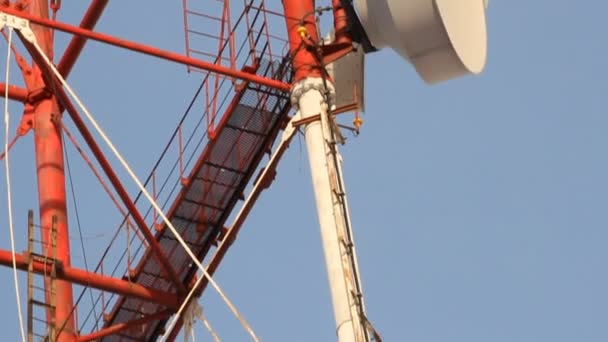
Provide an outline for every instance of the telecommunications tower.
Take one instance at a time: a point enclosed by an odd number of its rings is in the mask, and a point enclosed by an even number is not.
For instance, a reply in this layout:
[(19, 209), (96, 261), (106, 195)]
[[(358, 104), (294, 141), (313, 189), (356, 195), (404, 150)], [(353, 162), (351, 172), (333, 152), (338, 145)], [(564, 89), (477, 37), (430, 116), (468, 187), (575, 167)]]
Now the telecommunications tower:
[[(0, 251), (0, 265), (15, 269), (15, 292), (25, 308), (20, 328), (24, 341), (174, 341), (182, 329), (191, 330), (194, 322), (200, 319), (216, 341), (220, 339), (205, 318), (198, 304), (209, 285), (215, 290), (254, 341), (260, 340), (253, 328), (212, 278), (263, 190), (271, 185), (277, 166), (294, 136), (301, 131), (306, 143), (338, 342), (365, 342), (382, 340), (366, 311), (354, 239), (355, 225), (350, 219), (339, 146), (344, 143), (343, 129), (358, 131), (361, 122), (358, 113), (364, 109), (364, 55), (389, 47), (409, 62), (426, 83), (436, 83), (483, 71), (486, 55), (485, 0), (182, 0), (184, 30), (185, 52), (174, 52), (94, 30), (110, 0), (91, 0), (81, 18), (74, 20), (58, 20), (63, 9), (61, 0), (1, 0), (0, 22), (7, 45), (7, 76), (1, 92), (5, 99), (5, 140), (3, 157), (6, 171), (10, 237), (28, 234), (27, 245)], [(153, 169), (146, 175), (137, 174), (96, 118), (104, 113), (93, 113), (70, 84), (71, 71), (89, 40), (147, 56), (155, 63), (179, 63), (202, 81), (184, 116), (176, 116), (170, 137)], [(66, 146), (76, 149), (117, 210), (121, 222), (101, 254), (84, 265), (72, 259), (69, 236), (74, 213), (68, 212), (69, 190), (66, 186), (70, 169), (64, 153)], [(19, 199), (10, 189), (10, 149), (22, 139), (33, 140), (38, 203), (31, 203), (27, 228), (14, 223), (25, 213), (13, 212), (11, 203)], [(8, 99), (22, 104), (17, 132), (9, 131)], [(11, 60), (17, 65), (24, 82), (11, 84), (9, 74)], [(54, 43), (58, 34), (71, 38), (61, 52)], [(348, 128), (338, 122), (339, 113), (355, 116)], [(17, 286), (17, 272), (27, 272), (27, 284)], [(321, 32), (330, 20), (331, 32)], [(134, 183), (137, 193), (127, 191)]]

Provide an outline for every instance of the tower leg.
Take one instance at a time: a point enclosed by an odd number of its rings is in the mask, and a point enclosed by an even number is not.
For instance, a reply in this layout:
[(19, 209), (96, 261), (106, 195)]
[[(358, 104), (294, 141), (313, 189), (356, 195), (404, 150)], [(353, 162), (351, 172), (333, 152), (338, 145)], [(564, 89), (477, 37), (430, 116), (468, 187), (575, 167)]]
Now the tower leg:
[[(60, 114), (54, 98), (40, 101), (35, 107), (33, 119), (34, 139), (35, 145), (40, 213), (40, 223), (42, 231), (42, 240), (45, 255), (52, 257), (52, 235), (53, 218), (56, 217), (56, 238), (55, 242), (56, 254), (55, 259), (65, 267), (70, 267), (70, 251), (66, 201), (63, 149), (60, 131), (54, 121), (58, 119)], [(49, 322), (54, 321), (58, 334), (56, 341), (60, 342), (75, 340), (75, 331), (73, 305), (73, 292), (71, 283), (58, 279), (54, 287), (46, 280), (45, 285), (48, 303), (53, 295), (55, 302), (55, 317), (48, 317)], [(54, 289), (55, 293), (48, 293)], [(53, 314), (49, 312), (47, 316)]]
[[(36, 166), (38, 185), (39, 210), (43, 251), (46, 256), (53, 257), (52, 241), (54, 242), (55, 260), (66, 268), (70, 266), (70, 250), (66, 198), (63, 149), (61, 130), (57, 124), (61, 119), (61, 114), (55, 96), (50, 96), (26, 107), (26, 111), (32, 112)], [(45, 280), (46, 302), (54, 301), (54, 310), (47, 310), (47, 321), (54, 324), (57, 336), (50, 336), (50, 340), (59, 342), (72, 341), (76, 340), (75, 319), (76, 313), (73, 309), (73, 292), (71, 283), (61, 280), (53, 281)], [(53, 60), (54, 47), (53, 34), (50, 29), (37, 25), (32, 25), (32, 29), (40, 46), (49, 59)], [(29, 0), (26, 8), (29, 14), (44, 18), (49, 18), (49, 0)], [(23, 73), (30, 91), (46, 88), (38, 66), (34, 65), (31, 73)], [(55, 217), (55, 239), (53, 239), (52, 229)]]

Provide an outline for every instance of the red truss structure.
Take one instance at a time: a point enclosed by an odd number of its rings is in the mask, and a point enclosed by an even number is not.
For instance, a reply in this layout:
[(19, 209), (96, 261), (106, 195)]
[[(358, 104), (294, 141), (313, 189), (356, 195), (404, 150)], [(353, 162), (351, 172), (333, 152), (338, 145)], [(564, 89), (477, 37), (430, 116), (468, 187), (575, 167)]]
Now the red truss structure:
[[(252, 206), (242, 207), (245, 191), (255, 178), (263, 156), (269, 153), (278, 135), (288, 123), (291, 106), (290, 91), (292, 83), (310, 75), (319, 75), (324, 65), (352, 51), (352, 41), (346, 32), (346, 16), (339, 0), (327, 1), (327, 9), (334, 13), (336, 41), (315, 51), (303, 46), (302, 40), (317, 41), (314, 0), (283, 0), (283, 8), (267, 8), (264, 0), (183, 0), (185, 43), (185, 53), (171, 52), (93, 30), (109, 0), (92, 0), (78, 25), (55, 20), (55, 15), (61, 8), (60, 0), (0, 0), (0, 13), (28, 21), (44, 54), (57, 57), (56, 68), (67, 79), (86, 44), (90, 40), (183, 65), (188, 72), (200, 75), (201, 83), (185, 114), (179, 119), (170, 139), (144, 184), (194, 254), (208, 265), (208, 272), (213, 275), (236, 236)], [(174, 341), (182, 326), (181, 319), (171, 331), (166, 331), (168, 319), (176, 312), (195, 283), (198, 269), (163, 221), (142, 194), (130, 195), (79, 110), (40, 53), (22, 32), (17, 30), (23, 49), (18, 50), (17, 60), (25, 80), (24, 86), (6, 85), (9, 98), (25, 104), (20, 134), (32, 133), (35, 141), (39, 196), (38, 230), (42, 259), (32, 249), (13, 258), (10, 251), (0, 250), (0, 263), (39, 274), (54, 274), (56, 283), (45, 278), (45, 324), (55, 327), (46, 337), (54, 341), (151, 341), (163, 334)], [(124, 217), (112, 240), (90, 272), (70, 265), (63, 149), (63, 142), (77, 144), (80, 138), (87, 147), (77, 147)], [(68, 33), (73, 37), (62, 55), (54, 52), (54, 32)], [(79, 138), (62, 123), (61, 112), (77, 127)], [(86, 291), (91, 291), (94, 305), (89, 306), (81, 303)], [(244, 214), (230, 225), (227, 221), (238, 207)], [(207, 286), (206, 278), (195, 291), (198, 298)]]

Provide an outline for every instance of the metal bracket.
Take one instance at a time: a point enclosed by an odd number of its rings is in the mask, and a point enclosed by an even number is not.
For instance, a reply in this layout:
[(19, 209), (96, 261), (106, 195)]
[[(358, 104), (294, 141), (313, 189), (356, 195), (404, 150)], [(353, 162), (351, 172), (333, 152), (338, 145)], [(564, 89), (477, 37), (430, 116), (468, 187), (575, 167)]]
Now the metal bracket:
[(327, 100), (330, 105), (335, 103), (335, 90), (334, 86), (330, 82), (324, 83), (320, 79), (316, 78), (306, 78), (296, 83), (292, 88), (290, 97), (292, 105), (296, 110), (299, 110), (299, 103), (300, 97), (308, 91), (312, 90), (316, 90), (322, 94), (327, 94), (328, 98)]
[(29, 42), (35, 45), (37, 42), (36, 37), (30, 26), (29, 20), (25, 19), (12, 15), (0, 11), (0, 30), (6, 27), (14, 29), (20, 32), (23, 38)]

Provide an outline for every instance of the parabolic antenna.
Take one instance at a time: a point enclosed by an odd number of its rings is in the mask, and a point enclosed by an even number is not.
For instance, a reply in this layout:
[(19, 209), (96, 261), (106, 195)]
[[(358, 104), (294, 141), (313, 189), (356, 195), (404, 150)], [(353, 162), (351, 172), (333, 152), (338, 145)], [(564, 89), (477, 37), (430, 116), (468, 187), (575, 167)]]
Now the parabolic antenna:
[(355, 8), (363, 29), (373, 46), (378, 49), (387, 47), (392, 49), (412, 64), (422, 79), (428, 83), (437, 83), (470, 74), (478, 74), (483, 70), (486, 61), (487, 41), (485, 10), (488, 1), (480, 0), (354, 0)]

